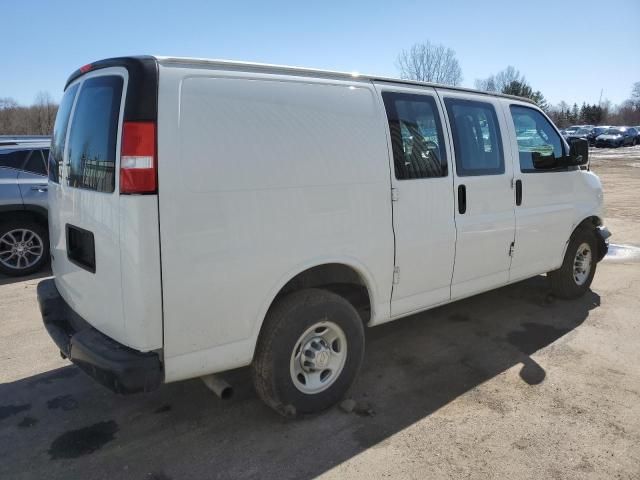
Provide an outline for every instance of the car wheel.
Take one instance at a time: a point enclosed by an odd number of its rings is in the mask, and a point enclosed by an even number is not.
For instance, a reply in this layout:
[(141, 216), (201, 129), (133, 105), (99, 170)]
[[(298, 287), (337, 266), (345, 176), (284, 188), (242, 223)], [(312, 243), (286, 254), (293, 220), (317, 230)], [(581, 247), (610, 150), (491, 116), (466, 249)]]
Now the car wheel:
[(548, 273), (548, 278), (553, 292), (558, 298), (571, 299), (580, 297), (589, 289), (596, 271), (597, 245), (595, 235), (593, 231), (583, 228), (578, 228), (572, 235), (566, 250), (562, 266), (557, 270)]
[(279, 413), (286, 416), (319, 412), (330, 407), (343, 398), (356, 377), (363, 359), (364, 347), (364, 333), (363, 322), (354, 307), (342, 297), (334, 293), (318, 289), (305, 289), (291, 294), (278, 301), (269, 311), (257, 344), (252, 367), (252, 376), (255, 389), (262, 400)]
[(48, 259), (49, 255), (49, 245), (47, 231), (43, 226), (31, 220), (11, 220), (0, 225), (0, 272), (10, 276), (19, 276), (31, 274), (41, 269)]

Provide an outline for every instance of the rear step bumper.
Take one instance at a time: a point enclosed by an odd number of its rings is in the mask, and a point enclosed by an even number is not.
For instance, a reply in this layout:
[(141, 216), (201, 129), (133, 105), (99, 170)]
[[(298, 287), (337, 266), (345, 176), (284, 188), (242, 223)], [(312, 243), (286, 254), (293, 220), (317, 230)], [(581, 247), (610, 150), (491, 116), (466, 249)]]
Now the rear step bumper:
[(159, 355), (152, 352), (143, 353), (125, 346), (98, 331), (81, 318), (65, 301), (57, 290), (53, 278), (39, 282), (37, 289), (38, 301), (45, 326), (49, 334), (63, 355), (100, 383), (116, 393), (127, 394), (151, 391), (157, 389), (163, 380), (163, 370)]

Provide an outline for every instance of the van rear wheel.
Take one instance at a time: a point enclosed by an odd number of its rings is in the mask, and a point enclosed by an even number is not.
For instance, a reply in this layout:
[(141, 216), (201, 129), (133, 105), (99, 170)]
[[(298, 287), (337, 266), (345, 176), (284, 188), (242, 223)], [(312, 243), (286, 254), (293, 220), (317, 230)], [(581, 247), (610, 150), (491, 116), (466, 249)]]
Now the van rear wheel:
[(584, 228), (579, 228), (573, 233), (568, 245), (562, 265), (560, 269), (548, 273), (548, 278), (550, 282), (553, 293), (558, 297), (566, 299), (572, 299), (580, 297), (589, 289), (596, 271), (597, 246), (594, 232)]
[(281, 299), (270, 309), (258, 341), (252, 367), (252, 377), (257, 393), (264, 402), (281, 414), (287, 416), (317, 412), (327, 409), (342, 399), (357, 376), (363, 358), (364, 348), (364, 330), (362, 320), (353, 306), (341, 296), (328, 291), (317, 289), (305, 289), (291, 294)]

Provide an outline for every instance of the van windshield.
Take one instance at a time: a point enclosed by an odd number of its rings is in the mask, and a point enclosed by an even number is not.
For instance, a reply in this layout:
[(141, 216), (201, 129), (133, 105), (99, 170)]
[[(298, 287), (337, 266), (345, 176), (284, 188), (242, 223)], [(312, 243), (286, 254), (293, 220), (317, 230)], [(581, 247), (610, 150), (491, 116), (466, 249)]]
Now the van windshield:
[(92, 190), (109, 193), (115, 190), (115, 166), (118, 123), (123, 85), (123, 78), (115, 75), (90, 78), (84, 82), (80, 91), (73, 117), (69, 138), (69, 159), (70, 169), (68, 175), (68, 184), (72, 187)]

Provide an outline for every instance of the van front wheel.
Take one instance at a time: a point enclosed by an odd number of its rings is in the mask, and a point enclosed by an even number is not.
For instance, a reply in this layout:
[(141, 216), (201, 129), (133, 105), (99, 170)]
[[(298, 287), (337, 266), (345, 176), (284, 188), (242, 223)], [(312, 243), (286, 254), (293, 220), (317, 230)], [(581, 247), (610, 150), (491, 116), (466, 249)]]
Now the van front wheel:
[(258, 342), (252, 366), (252, 376), (257, 393), (266, 404), (284, 416), (294, 416), (299, 413), (314, 413), (327, 409), (342, 399), (356, 377), (363, 359), (364, 347), (364, 330), (361, 318), (353, 306), (341, 296), (321, 289), (305, 289), (291, 294), (278, 301), (269, 311)]
[(548, 273), (548, 278), (550, 282), (553, 293), (560, 298), (568, 299), (572, 299), (580, 297), (589, 289), (596, 271), (597, 246), (594, 231), (582, 228), (578, 228), (573, 234), (568, 244), (562, 266), (557, 270)]

